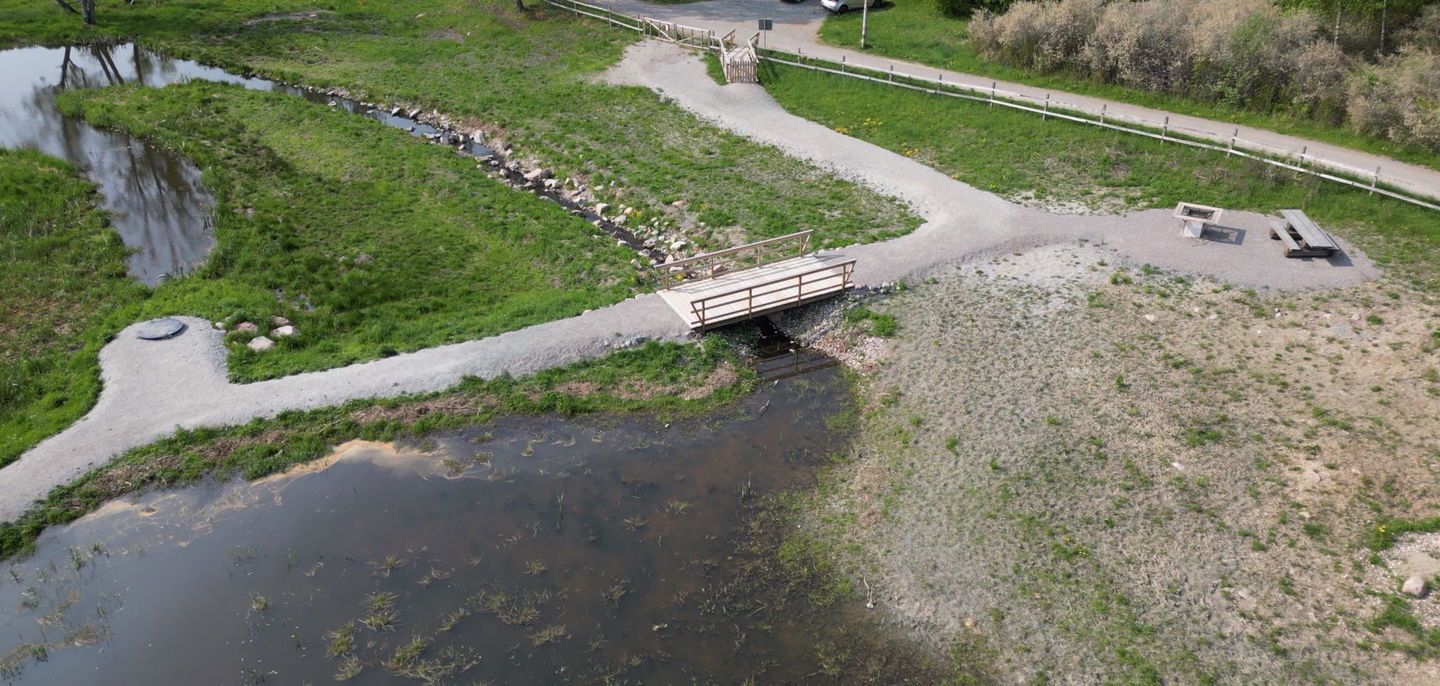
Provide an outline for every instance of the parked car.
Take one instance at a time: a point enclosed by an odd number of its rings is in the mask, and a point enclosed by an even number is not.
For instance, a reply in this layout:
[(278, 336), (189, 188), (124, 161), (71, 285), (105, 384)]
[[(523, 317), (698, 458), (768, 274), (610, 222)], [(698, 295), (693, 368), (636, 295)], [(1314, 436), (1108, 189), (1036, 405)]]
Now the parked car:
[[(862, 0), (820, 0), (821, 5), (826, 9), (838, 14), (842, 14), (854, 9), (860, 9)], [(868, 6), (874, 8), (883, 4), (883, 0), (868, 0)]]

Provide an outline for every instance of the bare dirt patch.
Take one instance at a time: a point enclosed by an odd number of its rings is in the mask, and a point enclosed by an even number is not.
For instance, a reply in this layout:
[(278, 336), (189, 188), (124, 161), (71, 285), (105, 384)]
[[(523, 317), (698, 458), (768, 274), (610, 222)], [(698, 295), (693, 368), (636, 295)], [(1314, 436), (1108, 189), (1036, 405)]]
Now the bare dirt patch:
[[(1077, 683), (1149, 681), (1259, 683), (1307, 681), (1418, 683), (1435, 679), (1434, 666), (1383, 646), (1398, 630), (1375, 631), (1372, 621), (1401, 580), (1385, 559), (1376, 564), (1364, 542), (1380, 515), (1410, 518), (1436, 513), (1440, 497), (1433, 485), (1440, 461), (1440, 373), (1434, 331), (1440, 312), (1431, 296), (1387, 281), (1309, 295), (1256, 293), (1116, 263), (1116, 256), (1096, 247), (1052, 247), (958, 267), (870, 307), (896, 316), (900, 332), (863, 382), (880, 401), (868, 412), (852, 464), (837, 475), (833, 496), (815, 506), (810, 523), (839, 550), (859, 541), (846, 564), (877, 590), (877, 604), (901, 626), (947, 650), (979, 646), (1015, 678)], [(1417, 599), (1415, 616), (1431, 624), (1432, 608)]]
[(322, 16), (327, 16), (334, 13), (329, 10), (311, 10), (303, 11), (268, 14), (246, 20), (242, 24), (247, 26), (286, 21), (308, 21), (318, 19)]

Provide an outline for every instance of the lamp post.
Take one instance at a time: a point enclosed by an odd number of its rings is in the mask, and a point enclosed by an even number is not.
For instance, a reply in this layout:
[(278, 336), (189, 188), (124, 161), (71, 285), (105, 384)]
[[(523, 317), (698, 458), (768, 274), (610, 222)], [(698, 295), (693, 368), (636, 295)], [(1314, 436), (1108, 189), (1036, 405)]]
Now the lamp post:
[(860, 46), (862, 50), (867, 48), (868, 10), (871, 0), (861, 0), (862, 4), (862, 25), (860, 41)]

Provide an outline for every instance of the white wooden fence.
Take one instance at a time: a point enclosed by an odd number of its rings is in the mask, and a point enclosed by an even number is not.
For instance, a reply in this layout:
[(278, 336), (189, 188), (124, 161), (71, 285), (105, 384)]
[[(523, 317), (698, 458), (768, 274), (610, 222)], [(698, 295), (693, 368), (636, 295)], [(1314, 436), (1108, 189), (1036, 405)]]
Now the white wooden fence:
[[(756, 60), (833, 74), (936, 95), (981, 102), (1074, 122), (1191, 147), (1221, 152), (1254, 160), (1269, 165), (1389, 197), (1440, 212), (1440, 198), (1431, 197), (1387, 183), (1380, 168), (1362, 169), (1309, 153), (1307, 148), (1295, 151), (1241, 138), (1237, 129), (1231, 134), (1171, 125), (1168, 117), (1157, 131), (1146, 122), (1117, 123), (1122, 117), (1109, 115), (1104, 106), (1097, 116), (1066, 105), (1047, 94), (1043, 99), (1031, 95), (998, 89), (994, 81), (989, 88), (944, 80), (942, 73), (933, 78), (895, 71), (893, 65), (886, 71), (848, 65), (844, 57), (839, 61), (772, 49), (756, 49), (753, 37), (748, 45)], [(660, 24), (709, 34), (709, 42), (685, 43), (724, 54), (724, 46), (710, 31), (634, 17), (578, 0), (545, 0), (548, 4), (621, 27), (652, 35), (650, 27)]]

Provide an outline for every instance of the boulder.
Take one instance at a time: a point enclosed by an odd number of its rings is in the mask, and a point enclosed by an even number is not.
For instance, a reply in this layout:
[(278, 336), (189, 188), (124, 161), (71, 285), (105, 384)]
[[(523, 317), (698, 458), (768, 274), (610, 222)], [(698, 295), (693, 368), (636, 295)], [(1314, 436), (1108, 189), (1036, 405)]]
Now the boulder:
[(226, 330), (226, 324), (222, 321), (216, 321), (212, 323), (215, 329), (223, 331)]
[(239, 323), (235, 326), (234, 330), (243, 333), (258, 333), (259, 327), (255, 324), (247, 321)]
[(278, 337), (289, 337), (297, 335), (298, 331), (294, 326), (287, 323), (287, 324), (278, 327), (271, 332), (271, 335)]
[(602, 216), (610, 209), (610, 205), (602, 202), (603, 203), (597, 203), (594, 207), (594, 212), (598, 215)]
[(271, 322), (273, 326), (285, 326), (291, 324), (290, 320), (282, 316), (271, 316)]
[(252, 339), (247, 343), (247, 347), (254, 351), (260, 352), (272, 349), (275, 345), (274, 341), (264, 336), (259, 336)]
[(1402, 586), (1402, 592), (1413, 597), (1419, 598), (1425, 596), (1428, 589), (1428, 585), (1424, 578), (1418, 575), (1413, 575), (1406, 579)]
[(524, 178), (528, 181), (540, 181), (549, 179), (554, 175), (550, 170), (542, 168), (538, 168), (524, 174)]
[(682, 239), (681, 240), (677, 240), (670, 244), (670, 252), (679, 252), (688, 246), (688, 242)]

